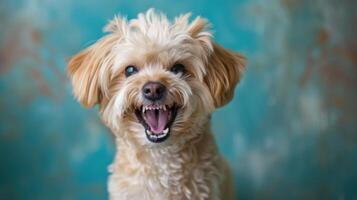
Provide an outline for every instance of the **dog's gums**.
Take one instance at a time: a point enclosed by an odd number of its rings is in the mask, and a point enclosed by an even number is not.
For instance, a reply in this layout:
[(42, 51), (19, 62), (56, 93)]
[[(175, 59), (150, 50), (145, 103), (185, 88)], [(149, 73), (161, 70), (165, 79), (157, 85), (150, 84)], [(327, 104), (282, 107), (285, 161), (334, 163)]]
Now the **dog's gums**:
[(165, 141), (170, 135), (170, 131), (171, 127), (176, 117), (179, 107), (175, 104), (171, 106), (165, 105), (150, 104), (152, 105), (144, 105), (134, 111), (138, 120), (143, 126), (145, 128), (145, 132), (147, 139), (151, 142), (155, 143), (159, 143)]

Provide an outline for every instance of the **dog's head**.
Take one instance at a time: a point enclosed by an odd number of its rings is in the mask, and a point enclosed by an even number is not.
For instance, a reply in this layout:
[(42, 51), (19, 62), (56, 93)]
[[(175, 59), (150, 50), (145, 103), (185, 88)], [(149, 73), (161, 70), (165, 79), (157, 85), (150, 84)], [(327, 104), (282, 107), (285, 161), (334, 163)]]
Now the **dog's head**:
[(244, 58), (238, 54), (223, 48), (212, 41), (211, 35), (208, 31), (209, 25), (205, 19), (198, 17), (190, 23), (188, 19), (190, 14), (182, 15), (170, 23), (165, 15), (156, 13), (152, 9), (144, 14), (139, 14), (137, 19), (129, 20), (116, 16), (104, 29), (108, 34), (86, 49), (74, 56), (69, 63), (68, 72), (73, 84), (74, 95), (83, 106), (90, 107), (99, 103), (102, 119), (118, 137), (122, 137), (137, 144), (146, 145), (168, 141), (174, 142), (187, 140), (202, 132), (202, 128), (207, 124), (210, 113), (216, 108), (223, 106), (232, 99), (235, 87), (244, 68)]

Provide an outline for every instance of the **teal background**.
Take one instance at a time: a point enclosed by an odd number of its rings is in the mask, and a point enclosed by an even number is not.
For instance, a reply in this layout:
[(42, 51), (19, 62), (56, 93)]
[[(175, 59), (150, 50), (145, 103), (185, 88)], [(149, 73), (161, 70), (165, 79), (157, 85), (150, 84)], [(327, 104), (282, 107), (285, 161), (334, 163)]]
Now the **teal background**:
[(194, 16), (200, 15), (209, 19), (213, 25), (215, 40), (226, 47), (240, 52), (248, 58), (247, 70), (242, 82), (237, 88), (235, 97), (229, 105), (217, 111), (213, 117), (213, 127), (220, 150), (229, 161), (234, 171), (237, 191), (241, 199), (357, 199), (357, 94), (357, 53), (356, 26), (357, 2), (350, 0), (292, 0), (186, 1), (148, 1), (92, 0), (80, 1), (60, 0), (2, 0), (0, 7), (0, 199), (67, 199), (106, 199), (107, 166), (111, 163), (114, 153), (113, 137), (99, 120), (96, 109), (86, 110), (72, 98), (70, 85), (65, 72), (66, 62), (70, 56), (92, 43), (103, 35), (101, 29), (114, 15), (120, 13), (131, 18), (151, 7), (164, 11), (170, 18), (185, 12), (192, 12)]

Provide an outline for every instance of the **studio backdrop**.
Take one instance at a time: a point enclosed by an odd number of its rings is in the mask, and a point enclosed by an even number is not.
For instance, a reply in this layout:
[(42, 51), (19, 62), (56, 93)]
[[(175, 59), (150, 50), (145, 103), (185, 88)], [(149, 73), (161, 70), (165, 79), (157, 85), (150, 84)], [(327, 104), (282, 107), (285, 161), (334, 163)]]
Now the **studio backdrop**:
[(97, 108), (87, 109), (80, 106), (72, 96), (70, 83), (66, 74), (66, 65), (71, 55), (92, 44), (103, 35), (102, 27), (117, 13), (130, 19), (152, 7), (167, 14), (170, 18), (190, 11), (194, 16), (203, 16), (211, 22), (215, 40), (224, 46), (245, 55), (248, 61), (247, 68), (242, 81), (236, 89), (233, 101), (225, 107), (218, 110), (212, 117), (212, 125), (219, 148), (232, 167), (239, 199), (357, 199), (357, 169), (357, 77), (356, 2), (347, 0), (232, 0), (222, 1), (186, 0), (182, 1), (164, 0), (153, 1), (143, 0), (105, 0), (101, 1), (91, 0), (82, 1), (64, 0), (3, 0), (0, 5), (0, 199), (43, 200), (69, 199), (81, 200), (104, 199), (108, 197), (107, 189), (108, 166), (112, 161), (115, 152), (114, 137), (104, 126), (97, 115)]

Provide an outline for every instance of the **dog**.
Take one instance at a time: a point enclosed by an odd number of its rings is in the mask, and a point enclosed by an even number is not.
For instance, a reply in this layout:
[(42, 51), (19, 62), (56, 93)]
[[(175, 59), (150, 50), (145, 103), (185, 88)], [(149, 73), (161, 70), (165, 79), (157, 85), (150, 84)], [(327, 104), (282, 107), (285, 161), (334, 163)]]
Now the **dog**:
[(109, 167), (110, 175), (108, 183), (109, 199), (114, 200), (149, 200), (234, 199), (233, 183), (228, 165), (218, 151), (210, 127), (210, 117), (213, 111), (231, 101), (236, 87), (245, 68), (245, 58), (241, 55), (218, 45), (213, 40), (209, 21), (200, 17), (190, 20), (190, 13), (181, 15), (170, 21), (166, 15), (153, 9), (150, 9), (144, 13), (138, 14), (137, 18), (128, 20), (124, 17), (116, 16), (103, 28), (107, 34), (93, 44), (72, 57), (69, 61), (67, 70), (72, 83), (74, 96), (82, 105), (89, 108), (99, 104), (99, 117), (114, 135), (117, 151), (113, 164)]

